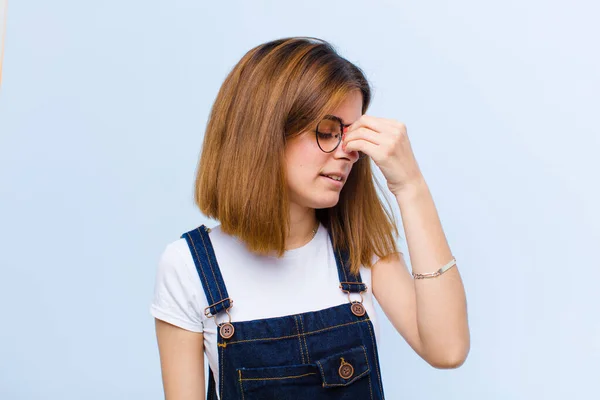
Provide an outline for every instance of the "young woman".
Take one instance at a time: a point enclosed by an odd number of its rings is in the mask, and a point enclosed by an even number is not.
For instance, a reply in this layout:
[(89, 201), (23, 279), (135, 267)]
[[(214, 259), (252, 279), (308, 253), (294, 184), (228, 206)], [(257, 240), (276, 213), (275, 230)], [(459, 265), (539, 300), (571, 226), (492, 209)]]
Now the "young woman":
[[(217, 96), (207, 126), (195, 184), (195, 200), (202, 213), (221, 222), (214, 228), (202, 226), (185, 233), (165, 248), (159, 263), (153, 306), (165, 393), (168, 400), (199, 399), (205, 395), (204, 354), (209, 366), (208, 399), (242, 399), (384, 399), (377, 343), (378, 327), (373, 295), (397, 331), (422, 358), (436, 368), (455, 368), (464, 362), (470, 345), (464, 289), (427, 186), (413, 154), (404, 124), (397, 121), (365, 115), (371, 99), (369, 84), (360, 69), (336, 53), (328, 42), (312, 38), (288, 38), (265, 43), (249, 51), (228, 75)], [(400, 209), (412, 264), (412, 277), (396, 245), (397, 230), (392, 214), (383, 207), (374, 184), (372, 165), (379, 167)]]

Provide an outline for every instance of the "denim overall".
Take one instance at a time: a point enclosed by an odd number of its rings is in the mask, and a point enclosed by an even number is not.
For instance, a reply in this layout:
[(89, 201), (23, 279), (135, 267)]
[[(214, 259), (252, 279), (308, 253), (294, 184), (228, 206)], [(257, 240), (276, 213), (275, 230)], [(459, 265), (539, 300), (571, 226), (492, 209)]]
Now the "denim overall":
[[(367, 289), (360, 276), (350, 275), (345, 252), (335, 251), (335, 255), (341, 290), (348, 294), (349, 303), (311, 312), (265, 319), (239, 322), (225, 322), (219, 324), (218, 347), (220, 387), (216, 388), (213, 371), (209, 370), (208, 400), (216, 399), (217, 389), (221, 400), (324, 400), (361, 399), (380, 400), (384, 399), (374, 328), (361, 302), (350, 300), (350, 293), (362, 293)], [(209, 304), (204, 313), (210, 317), (226, 311), (232, 306), (208, 235), (210, 229), (203, 225), (182, 235), (186, 240), (192, 255)]]

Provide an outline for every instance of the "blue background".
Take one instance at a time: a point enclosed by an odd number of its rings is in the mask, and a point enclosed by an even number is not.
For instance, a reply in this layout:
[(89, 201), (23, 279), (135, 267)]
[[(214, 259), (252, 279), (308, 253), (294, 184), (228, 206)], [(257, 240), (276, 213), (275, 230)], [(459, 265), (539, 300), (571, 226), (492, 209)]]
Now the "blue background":
[(207, 2), (187, 0), (157, 1), (22, 1), (10, 1), (0, 102), (0, 399), (163, 399), (153, 320), (149, 313), (158, 256), (168, 242), (206, 220), (192, 205), (193, 179), (209, 109), (226, 74), (248, 49), (263, 42), (284, 36), (307, 35), (329, 39), (343, 55), (363, 68), (375, 88), (371, 115), (403, 121), (436, 204), (467, 289), (472, 346), (468, 360), (459, 370), (435, 370), (415, 355), (387, 321), (383, 321), (380, 347), (384, 381), (389, 399), (599, 399), (600, 392), (595, 382), (600, 366), (599, 284), (600, 280), (599, 97), (600, 81), (598, 3), (590, 1), (401, 1)]

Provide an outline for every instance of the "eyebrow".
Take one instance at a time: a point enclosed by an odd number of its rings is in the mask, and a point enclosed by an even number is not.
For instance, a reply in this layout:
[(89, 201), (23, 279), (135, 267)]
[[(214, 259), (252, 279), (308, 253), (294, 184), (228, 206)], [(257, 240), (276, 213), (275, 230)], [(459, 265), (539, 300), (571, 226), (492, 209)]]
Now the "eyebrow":
[(331, 114), (327, 114), (326, 117), (328, 116), (330, 117), (334, 117), (340, 120), (342, 124), (345, 127), (347, 127), (353, 124), (345, 124), (342, 118), (339, 117), (335, 115)]

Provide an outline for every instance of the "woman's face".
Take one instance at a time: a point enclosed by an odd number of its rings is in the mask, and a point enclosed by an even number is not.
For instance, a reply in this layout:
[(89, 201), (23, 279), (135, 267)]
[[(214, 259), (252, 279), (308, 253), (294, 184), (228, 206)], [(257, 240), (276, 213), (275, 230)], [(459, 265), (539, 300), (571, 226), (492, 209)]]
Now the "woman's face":
[[(285, 162), (288, 190), (292, 207), (296, 206), (315, 209), (329, 208), (335, 206), (339, 200), (339, 196), (353, 165), (358, 159), (358, 152), (347, 152), (343, 150), (341, 143), (332, 153), (325, 153), (319, 147), (316, 141), (314, 127), (311, 131), (304, 132), (286, 143), (285, 156)], [(362, 94), (358, 90), (348, 95), (338, 108), (326, 113), (340, 118), (345, 125), (353, 123), (362, 116)]]

